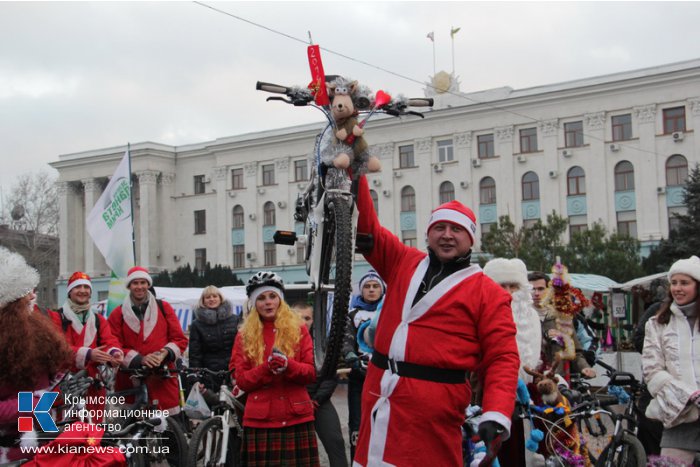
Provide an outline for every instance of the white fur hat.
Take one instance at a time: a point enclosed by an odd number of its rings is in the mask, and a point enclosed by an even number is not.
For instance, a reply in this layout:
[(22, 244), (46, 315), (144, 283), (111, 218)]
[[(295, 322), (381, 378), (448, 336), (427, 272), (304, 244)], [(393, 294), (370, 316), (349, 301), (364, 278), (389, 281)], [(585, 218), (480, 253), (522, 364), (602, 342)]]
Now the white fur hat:
[(484, 273), (497, 283), (502, 284), (510, 283), (514, 284), (518, 284), (523, 288), (528, 285), (527, 274), (527, 269), (525, 263), (521, 260), (516, 258), (510, 259), (500, 258), (496, 258), (486, 263), (483, 270)]
[(675, 262), (671, 267), (668, 273), (669, 282), (674, 274), (683, 274), (688, 275), (700, 283), (700, 259), (696, 256), (692, 256), (687, 259), (682, 259)]
[(28, 265), (22, 256), (3, 247), (0, 247), (0, 308), (24, 296), (33, 290), (39, 282), (39, 274), (35, 269)]

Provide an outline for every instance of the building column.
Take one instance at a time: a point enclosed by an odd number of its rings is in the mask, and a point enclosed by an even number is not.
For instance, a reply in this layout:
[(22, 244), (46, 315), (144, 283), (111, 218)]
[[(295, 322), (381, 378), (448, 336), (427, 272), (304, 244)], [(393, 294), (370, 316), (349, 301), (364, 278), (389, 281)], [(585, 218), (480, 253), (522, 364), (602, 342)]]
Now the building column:
[(136, 173), (139, 183), (140, 205), (140, 214), (139, 218), (140, 224), (139, 232), (140, 246), (140, 255), (137, 264), (149, 269), (152, 263), (151, 256), (150, 239), (152, 226), (151, 221), (153, 221), (153, 225), (158, 225), (159, 216), (155, 207), (155, 190), (157, 179), (159, 172), (147, 170)]
[[(637, 211), (638, 239), (643, 242), (656, 241), (668, 236), (666, 213), (666, 195), (658, 195), (656, 187), (665, 186), (665, 155), (659, 157), (647, 151), (634, 153), (635, 159), (632, 159), (634, 165), (635, 173), (640, 173), (635, 184), (636, 205), (645, 207)], [(633, 119), (636, 123), (636, 134), (632, 134), (639, 139), (637, 148), (654, 148), (656, 144), (656, 103), (633, 108)], [(643, 170), (642, 167), (656, 168), (649, 170)], [(644, 187), (655, 187), (648, 190)]]
[[(213, 170), (216, 195), (216, 206), (215, 210), (216, 216), (216, 237), (215, 242), (216, 246), (216, 250), (212, 256), (210, 261), (212, 265), (217, 264), (228, 265), (232, 265), (232, 254), (231, 235), (228, 221), (231, 217), (227, 209), (227, 195), (226, 191), (227, 175), (229, 171), (227, 167), (215, 167)], [(209, 223), (215, 219), (208, 219)]]
[(56, 182), (59, 206), (59, 279), (63, 279), (68, 278), (70, 274), (68, 265), (69, 239), (69, 230), (68, 226), (69, 208), (70, 182)]
[(183, 254), (175, 250), (176, 242), (171, 232), (173, 228), (172, 213), (174, 209), (174, 203), (172, 199), (172, 188), (175, 177), (175, 173), (162, 173), (160, 177), (160, 194), (159, 207), (161, 223), (159, 227), (159, 252), (160, 256), (158, 264), (164, 269), (169, 270), (174, 270), (178, 266), (172, 257)]
[[(95, 178), (87, 178), (81, 180), (84, 190), (84, 218), (87, 219), (93, 207), (98, 196), (99, 184)], [(87, 231), (87, 225), (84, 246), (84, 254), (85, 258), (84, 265), (84, 272), (91, 276), (95, 275), (95, 247), (94, 242)]]

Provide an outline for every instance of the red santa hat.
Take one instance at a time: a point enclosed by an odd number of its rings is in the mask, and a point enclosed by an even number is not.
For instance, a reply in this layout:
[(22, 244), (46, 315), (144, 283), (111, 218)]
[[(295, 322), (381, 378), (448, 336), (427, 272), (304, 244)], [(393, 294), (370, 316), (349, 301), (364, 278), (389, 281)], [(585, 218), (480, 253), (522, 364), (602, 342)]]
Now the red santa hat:
[(439, 222), (449, 222), (464, 227), (467, 231), (473, 244), (475, 242), (476, 230), (476, 218), (473, 211), (458, 201), (454, 200), (443, 204), (433, 211), (429, 220), (427, 231), (435, 224)]
[(86, 273), (79, 271), (75, 271), (70, 277), (68, 281), (66, 294), (70, 294), (71, 290), (80, 285), (86, 285), (92, 289), (91, 278)]
[(671, 267), (668, 273), (668, 280), (670, 281), (673, 275), (678, 274), (684, 274), (690, 277), (699, 282), (700, 282), (700, 259), (696, 256), (692, 256), (687, 259), (682, 259), (675, 262)]
[(150, 288), (153, 284), (153, 281), (147, 269), (143, 267), (139, 266), (135, 266), (128, 270), (128, 274), (126, 280), (126, 287), (128, 288), (130, 284), (133, 280), (139, 279), (143, 279), (147, 281)]

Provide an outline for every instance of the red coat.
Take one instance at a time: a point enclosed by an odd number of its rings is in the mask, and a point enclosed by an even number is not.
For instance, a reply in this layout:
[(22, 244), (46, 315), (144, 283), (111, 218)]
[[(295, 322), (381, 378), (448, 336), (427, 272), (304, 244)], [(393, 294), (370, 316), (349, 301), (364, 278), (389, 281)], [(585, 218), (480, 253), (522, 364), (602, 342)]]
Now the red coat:
[[(152, 329), (148, 329), (148, 334), (144, 336), (145, 324), (148, 320), (147, 316), (138, 325), (138, 331), (134, 330), (124, 318), (124, 314), (121, 305), (112, 312), (108, 319), (112, 332), (120, 343), (125, 355), (124, 365), (128, 367), (131, 362), (138, 362), (143, 357), (151, 353), (167, 348), (178, 358), (187, 349), (188, 341), (182, 330), (180, 323), (171, 305), (165, 301), (161, 301), (163, 309), (148, 310), (146, 314), (154, 312)], [(158, 408), (176, 413), (179, 408), (179, 387), (177, 378), (162, 378), (154, 375), (146, 380), (150, 401), (158, 399)], [(130, 388), (134, 386), (127, 375), (120, 373), (117, 377), (115, 389), (120, 390)], [(168, 368), (174, 368), (174, 362), (168, 362)]]
[[(478, 264), (458, 271), (441, 281), (414, 305), (412, 304), (428, 266), (427, 254), (405, 245), (392, 233), (381, 226), (374, 210), (366, 179), (362, 176), (358, 199), (359, 217), (358, 232), (371, 233), (374, 238), (374, 249), (365, 257), (387, 283), (387, 290), (375, 337), (375, 347), (377, 351), (396, 360), (445, 369), (477, 371), (482, 375), (484, 383), (483, 420), (494, 420), (509, 430), (517, 383), (519, 360), (509, 294), (482, 273)], [(382, 465), (461, 465), (461, 434), (460, 429), (471, 394), (469, 383), (447, 384), (399, 376), (370, 363), (363, 390), (361, 425), (355, 459), (356, 464), (369, 466)]]
[[(70, 371), (75, 372), (87, 368), (88, 375), (94, 377), (97, 373), (97, 363), (88, 359), (89, 350), (102, 346), (104, 351), (110, 353), (118, 352), (123, 353), (120, 343), (112, 334), (109, 323), (102, 315), (88, 311), (94, 315), (96, 321), (95, 326), (96, 333), (90, 342), (86, 342), (87, 324), (83, 325), (81, 331), (77, 332), (69, 320), (66, 327), (63, 322), (66, 318), (62, 316), (62, 309), (55, 312), (48, 310), (48, 315), (65, 336), (75, 355), (75, 361)], [(106, 395), (106, 390), (102, 388), (89, 387), (87, 397), (94, 401), (97, 397)], [(96, 410), (100, 411), (104, 409), (104, 404), (91, 403), (86, 407), (90, 410)], [(100, 412), (93, 421), (98, 422), (102, 420)]]
[(265, 345), (263, 364), (257, 365), (245, 355), (242, 342), (242, 334), (239, 332), (236, 338), (229, 366), (231, 370), (235, 370), (236, 385), (248, 393), (243, 422), (244, 426), (259, 428), (276, 428), (294, 425), (314, 420), (314, 410), (312, 402), (306, 389), (306, 385), (315, 382), (315, 370), (312, 340), (305, 326), (301, 325), (301, 338), (297, 351), (288, 358), (288, 366), (285, 372), (279, 375), (272, 374), (267, 366), (267, 359), (271, 354), (274, 342), (274, 322), (264, 322), (263, 334)]

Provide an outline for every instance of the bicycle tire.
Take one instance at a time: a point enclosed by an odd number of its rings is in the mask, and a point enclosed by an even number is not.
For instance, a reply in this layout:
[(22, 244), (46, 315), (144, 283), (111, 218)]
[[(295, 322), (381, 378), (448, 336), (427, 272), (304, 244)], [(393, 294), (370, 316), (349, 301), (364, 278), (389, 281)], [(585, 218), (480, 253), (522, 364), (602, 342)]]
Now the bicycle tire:
[[(191, 445), (188, 460), (188, 466), (199, 467), (213, 467), (218, 466), (216, 460), (220, 458), (221, 452), (221, 444), (223, 435), (222, 422), (221, 417), (215, 417), (202, 422), (195, 431), (191, 440)], [(240, 465), (240, 452), (241, 440), (237, 435), (235, 429), (229, 429), (229, 442), (225, 465), (235, 467)], [(206, 443), (211, 440), (213, 443), (213, 451), (209, 460), (205, 463), (204, 452), (206, 448)]]
[[(159, 438), (157, 442), (160, 446), (160, 452), (153, 453), (158, 456), (165, 454), (165, 460), (170, 467), (183, 467), (187, 466), (188, 456), (188, 442), (183, 430), (179, 423), (175, 420), (166, 417), (167, 427), (163, 433), (152, 433), (155, 438)], [(147, 461), (147, 465), (152, 465), (151, 456), (147, 454), (146, 457)], [(168, 447), (168, 453), (163, 453), (163, 447)]]
[(621, 451), (613, 453), (613, 458), (608, 459), (609, 450), (613, 447), (613, 440), (603, 449), (596, 463), (596, 467), (645, 467), (647, 464), (647, 456), (643, 445), (636, 437), (628, 433), (624, 433), (621, 442)]
[[(319, 277), (321, 284), (314, 301), (314, 323), (313, 330), (315, 358), (317, 369), (317, 378), (321, 380), (334, 376), (337, 369), (351, 293), (352, 257), (353, 253), (351, 212), (349, 199), (341, 196), (327, 199), (326, 204)], [(332, 264), (335, 258), (335, 271), (332, 307), (332, 316), (328, 318), (328, 290), (323, 290), (323, 286), (330, 285)]]

